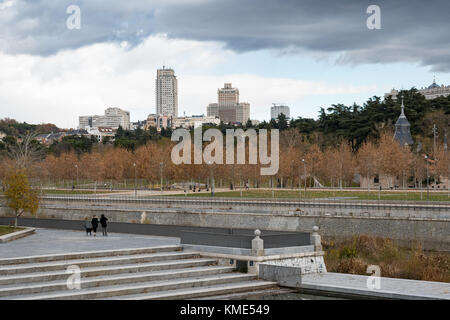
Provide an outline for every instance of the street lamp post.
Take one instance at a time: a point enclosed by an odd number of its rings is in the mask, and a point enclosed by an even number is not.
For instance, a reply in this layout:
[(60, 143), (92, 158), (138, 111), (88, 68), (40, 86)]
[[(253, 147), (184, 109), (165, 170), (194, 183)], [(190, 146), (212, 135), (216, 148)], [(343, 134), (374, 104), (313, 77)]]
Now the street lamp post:
[(242, 197), (242, 169), (241, 167), (239, 175), (240, 181), (240, 197)]
[(428, 157), (429, 156), (425, 155), (426, 167), (427, 184), (427, 201), (429, 201), (429, 176), (428, 161)]
[(134, 183), (135, 195), (135, 199), (137, 196), (137, 178), (136, 167), (136, 163), (133, 163), (134, 171), (134, 177), (135, 175)]
[(305, 159), (302, 159), (302, 161), (304, 165), (304, 183), (305, 199), (306, 197), (306, 193), (307, 189), (306, 182), (306, 164)]
[(163, 169), (164, 163), (162, 162), (160, 162), (160, 176), (161, 182), (160, 186), (161, 194), (163, 193)]
[[(242, 166), (239, 171), (240, 177), (240, 197), (242, 197), (242, 186), (243, 188), (242, 181)], [(241, 143), (243, 143), (244, 147), (244, 160), (245, 158), (245, 137), (241, 134), (240, 133)]]
[(211, 192), (211, 196), (214, 197), (215, 187), (214, 174), (213, 172), (212, 161), (209, 161), (208, 164), (210, 167), (210, 182)]
[(438, 131), (437, 133), (437, 128), (435, 124), (434, 124), (432, 129), (433, 137), (433, 156), (435, 160), (436, 158), (436, 141), (437, 135)]
[(272, 198), (274, 198), (274, 194), (273, 181), (273, 176), (271, 176), (270, 183), (271, 184)]
[(77, 164), (75, 165), (76, 171), (76, 184), (78, 188), (78, 165)]

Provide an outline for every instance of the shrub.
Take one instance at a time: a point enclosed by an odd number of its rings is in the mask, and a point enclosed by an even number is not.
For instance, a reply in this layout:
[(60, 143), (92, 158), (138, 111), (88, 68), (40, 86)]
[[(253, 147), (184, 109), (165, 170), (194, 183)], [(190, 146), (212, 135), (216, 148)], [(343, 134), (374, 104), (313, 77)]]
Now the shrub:
[(393, 240), (388, 238), (374, 237), (366, 235), (361, 235), (356, 237), (339, 240), (335, 240), (331, 238), (326, 238), (323, 242), (323, 246), (325, 253), (325, 261), (329, 272), (337, 272), (366, 275), (367, 266), (371, 264), (379, 265), (381, 269), (381, 277), (387, 277), (402, 278), (431, 281), (450, 282), (450, 254), (441, 252), (424, 252), (420, 243), (413, 243), (411, 249), (405, 248), (400, 248)]
[(361, 259), (359, 258), (351, 258), (349, 259), (342, 259), (338, 265), (335, 272), (343, 273), (356, 274), (362, 274), (362, 275), (366, 274), (366, 272), (368, 264)]

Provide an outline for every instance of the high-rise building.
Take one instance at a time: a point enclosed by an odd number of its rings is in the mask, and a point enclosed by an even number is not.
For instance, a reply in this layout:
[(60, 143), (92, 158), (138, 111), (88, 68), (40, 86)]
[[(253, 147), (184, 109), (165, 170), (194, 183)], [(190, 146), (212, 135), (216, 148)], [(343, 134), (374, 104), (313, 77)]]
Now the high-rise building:
[(239, 103), (239, 90), (236, 88), (232, 88), (232, 84), (230, 83), (225, 83), (223, 88), (221, 88), (217, 90), (218, 96), (218, 102), (219, 106), (234, 106)]
[(219, 108), (217, 103), (210, 103), (207, 107), (207, 116), (214, 117), (219, 117)]
[(166, 69), (164, 65), (162, 69), (157, 69), (156, 90), (156, 115), (161, 115), (177, 117), (178, 115), (178, 98), (177, 79), (173, 69)]
[(225, 123), (236, 122), (242, 123), (246, 123), (250, 117), (250, 103), (239, 103), (239, 90), (236, 88), (232, 88), (232, 83), (225, 83), (223, 88), (218, 89), (217, 93), (218, 95), (218, 103), (212, 103), (207, 106), (207, 116), (214, 117), (219, 117), (221, 121)]
[(282, 113), (287, 117), (285, 118), (290, 118), (290, 110), (288, 106), (284, 105), (273, 104), (273, 105), (271, 108), (271, 119), (277, 119), (280, 114)]
[(126, 111), (119, 108), (107, 108), (104, 115), (82, 116), (79, 117), (79, 129), (85, 129), (86, 127), (93, 128), (97, 128), (101, 127), (112, 128), (116, 129), (120, 126), (126, 130), (130, 130), (130, 112)]
[(250, 116), (250, 104), (248, 103), (238, 103), (236, 107), (236, 122), (239, 122), (244, 124), (249, 120)]
[(79, 116), (79, 124), (78, 128), (81, 129), (83, 129), (87, 127), (92, 127), (92, 120), (93, 116)]

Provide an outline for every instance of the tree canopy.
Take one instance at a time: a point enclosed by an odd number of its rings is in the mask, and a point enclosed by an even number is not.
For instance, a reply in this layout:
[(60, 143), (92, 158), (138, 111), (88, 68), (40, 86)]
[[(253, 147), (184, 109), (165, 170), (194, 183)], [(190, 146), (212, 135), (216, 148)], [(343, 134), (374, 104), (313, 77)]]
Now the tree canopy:
[(36, 213), (39, 207), (40, 199), (38, 190), (34, 189), (30, 186), (26, 172), (24, 169), (15, 169), (10, 172), (3, 181), (5, 188), (4, 194), (6, 198), (6, 205), (14, 211), (15, 217), (14, 225), (17, 226), (17, 220), (24, 212), (28, 212), (32, 214)]

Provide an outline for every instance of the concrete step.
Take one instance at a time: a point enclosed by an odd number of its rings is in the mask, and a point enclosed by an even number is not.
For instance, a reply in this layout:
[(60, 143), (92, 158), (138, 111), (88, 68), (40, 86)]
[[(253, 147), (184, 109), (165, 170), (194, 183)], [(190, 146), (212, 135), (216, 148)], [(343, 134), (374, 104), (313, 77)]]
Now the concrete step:
[(257, 289), (250, 291), (238, 292), (234, 292), (227, 294), (222, 294), (210, 296), (190, 298), (186, 300), (260, 300), (264, 297), (268, 297), (270, 296), (272, 300), (278, 300), (276, 296), (280, 295), (296, 293), (298, 292), (294, 289), (278, 287), (272, 287), (274, 288), (261, 289), (263, 290)]
[(155, 292), (139, 294), (112, 297), (104, 300), (174, 300), (203, 298), (208, 297), (235, 293), (250, 293), (254, 291), (261, 291), (277, 288), (278, 284), (273, 282), (258, 280), (252, 281), (245, 281), (233, 283), (227, 283), (195, 287), (185, 288), (174, 290), (167, 290)]
[(76, 290), (55, 292), (30, 295), (20, 295), (11, 297), (10, 299), (19, 300), (62, 300), (85, 299), (101, 299), (111, 297), (118, 297), (128, 295), (142, 294), (151, 292), (177, 290), (196, 287), (209, 286), (221, 284), (227, 284), (239, 282), (246, 282), (257, 279), (256, 275), (251, 274), (229, 273), (224, 274), (218, 274), (178, 279), (173, 280), (153, 281), (145, 282), (137, 284), (131, 284), (111, 286), (107, 286), (99, 288), (91, 288)]
[[(194, 259), (186, 259), (152, 262), (148, 263), (130, 264), (93, 267), (88, 267), (81, 269), (81, 277), (82, 279), (91, 277), (107, 275), (121, 274), (168, 270), (206, 266), (217, 265), (217, 261), (213, 259), (201, 258), (196, 258)], [(25, 284), (23, 283), (42, 282), (60, 280), (69, 278), (65, 270), (59, 270), (57, 271), (41, 272), (9, 275), (5, 276), (0, 276), (0, 285)]]
[(175, 252), (160, 252), (154, 253), (106, 257), (89, 259), (78, 259), (63, 261), (32, 263), (27, 263), (15, 265), (11, 265), (0, 267), (0, 275), (8, 275), (25, 273), (38, 272), (53, 271), (65, 269), (69, 266), (75, 265), (81, 268), (100, 266), (143, 263), (156, 261), (160, 261), (184, 259), (195, 258), (199, 255), (195, 253), (173, 251)]
[(113, 256), (119, 256), (154, 253), (160, 252), (181, 251), (183, 247), (176, 245), (168, 245), (166, 246), (160, 246), (141, 248), (122, 249), (114, 250), (91, 251), (87, 252), (66, 253), (58, 254), (44, 255), (23, 257), (9, 258), (0, 259), (0, 266), (5, 265), (13, 265), (29, 263), (35, 263), (57, 261), (77, 259), (92, 258), (97, 258)]
[[(81, 280), (81, 289), (117, 285), (124, 284), (166, 280), (194, 277), (209, 275), (214, 275), (233, 272), (234, 267), (210, 266), (205, 267), (185, 268), (181, 269), (157, 271), (140, 273), (111, 275), (86, 278)], [(22, 284), (18, 285), (17, 284), (2, 286), (0, 289), (0, 297), (11, 297), (15, 295), (24, 295), (47, 292), (68, 290), (66, 280), (58, 280), (54, 281)]]

